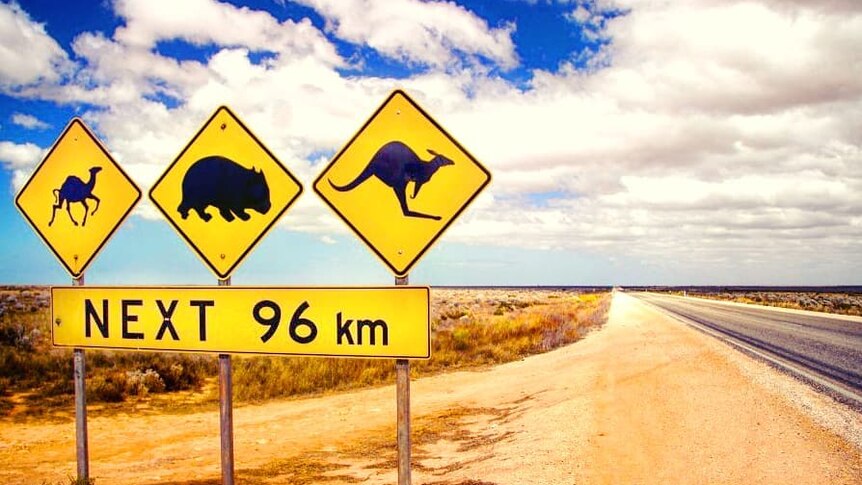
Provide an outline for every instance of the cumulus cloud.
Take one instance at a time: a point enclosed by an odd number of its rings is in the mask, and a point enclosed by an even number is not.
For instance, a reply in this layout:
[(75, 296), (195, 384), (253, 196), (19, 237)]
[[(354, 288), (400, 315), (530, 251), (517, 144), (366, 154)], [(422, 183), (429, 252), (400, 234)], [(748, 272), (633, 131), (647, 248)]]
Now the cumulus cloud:
[(55, 82), (71, 70), (72, 64), (65, 52), (59, 45), (45, 30), (44, 25), (33, 21), (25, 11), (16, 3), (0, 3), (0, 89), (4, 92), (13, 92), (20, 87), (44, 82)]
[(185, 0), (181, 2), (170, 0), (115, 0), (114, 5), (115, 12), (125, 20), (125, 25), (117, 29), (114, 35), (115, 40), (126, 45), (148, 49), (156, 46), (160, 42), (180, 39), (198, 45), (212, 45), (232, 47), (243, 47), (256, 51), (276, 52), (291, 56), (313, 57), (319, 61), (339, 65), (341, 61), (333, 47), (308, 19), (297, 22), (290, 20), (279, 22), (268, 13), (210, 0)]
[[(735, 267), (734, 259), (743, 255), (753, 268), (775, 268), (786, 250), (789, 260), (815, 246), (820, 249), (814, 259), (847, 278), (851, 270), (824, 261), (844, 261), (857, 270), (862, 252), (848, 241), (861, 236), (858, 213), (862, 213), (862, 133), (859, 120), (862, 108), (862, 39), (862, 13), (845, 2), (812, 5), (775, 2), (688, 2), (681, 4), (617, 0), (613, 6), (628, 12), (607, 22), (604, 34), (613, 40), (603, 48), (610, 61), (605, 68), (590, 73), (568, 68), (533, 74), (531, 90), (488, 96), (478, 89), (475, 103), (453, 115), (463, 142), (495, 167), (495, 206), (473, 209), (473, 229), (461, 225), (451, 236), (464, 241), (500, 241), (519, 246), (570, 248), (640, 256), (647, 260), (659, 260), (666, 254), (683, 254), (685, 262), (707, 260)], [(554, 197), (537, 205), (529, 195), (551, 193)], [(582, 12), (570, 20), (590, 22), (589, 12)]]
[(298, 0), (322, 13), (327, 23), (327, 30), (342, 39), (357, 44), (366, 44), (389, 58), (438, 67), (446, 67), (457, 63), (457, 55), (480, 56), (493, 62), (505, 69), (511, 69), (519, 63), (511, 37), (514, 30), (514, 23), (492, 28), (485, 20), (453, 2), (407, 0)]
[(0, 141), (0, 161), (6, 169), (12, 171), (12, 188), (17, 192), (24, 184), (39, 162), (43, 157), (45, 153), (44, 149), (32, 143), (25, 143), (21, 144), (8, 141)]
[[(119, 0), (113, 5), (123, 24), (114, 34), (81, 33), (71, 45), (80, 66), (68, 82), (53, 74), (54, 64), (69, 61), (58, 46), (22, 83), (36, 83), (26, 95), (66, 103), (85, 102), (98, 107), (83, 114), (115, 156), (145, 189), (152, 183), (218, 105), (227, 103), (308, 188), (331, 154), (339, 149), (394, 87), (403, 87), (494, 174), (494, 182), (447, 234), (447, 240), (518, 247), (567, 249), (642, 262), (661, 276), (680, 264), (733, 277), (730, 267), (756, 278), (758, 270), (792, 279), (780, 258), (809, 258), (816, 274), (859, 274), (862, 257), (862, 165), (862, 13), (858, 2), (717, 1), (663, 2), (632, 0), (569, 2), (560, 14), (604, 40), (596, 62), (586, 71), (570, 63), (529, 73), (526, 88), (477, 65), (488, 62), (504, 71), (518, 66), (513, 23), (495, 27), (453, 2), (398, 2), (302, 0), (327, 20), (323, 32), (306, 20), (280, 22), (269, 14), (208, 0), (195, 0), (159, 9), (142, 0)], [(395, 80), (341, 69), (351, 63), (340, 56), (331, 37), (368, 47), (396, 61), (429, 67), (405, 79)], [(305, 194), (282, 220), (285, 227), (318, 234), (322, 241), (347, 231), (312, 194)], [(0, 157), (8, 167), (22, 170), (38, 161), (40, 147), (3, 142)], [(177, 60), (159, 52), (165, 40), (215, 48), (204, 60)], [(10, 14), (57, 46), (19, 7), (1, 6), (0, 16)], [(138, 213), (156, 216), (144, 202)]]
[(0, 141), (0, 162), (2, 162), (8, 167), (13, 169), (32, 168), (39, 162), (45, 150), (32, 143), (28, 143), (20, 144), (8, 141)]
[(20, 113), (13, 113), (11, 117), (12, 123), (28, 129), (33, 129), (42, 130), (50, 127), (49, 124), (32, 115)]

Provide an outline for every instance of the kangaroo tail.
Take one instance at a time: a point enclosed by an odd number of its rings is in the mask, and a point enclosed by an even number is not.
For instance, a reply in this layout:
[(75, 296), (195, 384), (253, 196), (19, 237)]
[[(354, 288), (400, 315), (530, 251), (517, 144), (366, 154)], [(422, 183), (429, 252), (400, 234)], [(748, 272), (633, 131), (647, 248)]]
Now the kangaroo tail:
[(346, 185), (342, 186), (335, 185), (330, 179), (329, 181), (330, 185), (337, 191), (346, 192), (351, 190), (357, 187), (372, 175), (372, 171), (367, 167), (364, 171), (351, 182)]

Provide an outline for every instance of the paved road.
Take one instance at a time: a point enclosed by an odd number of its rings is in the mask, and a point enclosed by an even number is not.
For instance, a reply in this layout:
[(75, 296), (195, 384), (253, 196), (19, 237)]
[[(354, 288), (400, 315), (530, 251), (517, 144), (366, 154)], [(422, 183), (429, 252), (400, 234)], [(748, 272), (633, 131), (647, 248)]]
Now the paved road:
[(816, 384), (837, 397), (853, 402), (858, 408), (862, 406), (862, 320), (853, 321), (819, 314), (788, 312), (765, 307), (733, 305), (705, 300), (648, 293), (631, 294), (705, 331), (756, 354)]

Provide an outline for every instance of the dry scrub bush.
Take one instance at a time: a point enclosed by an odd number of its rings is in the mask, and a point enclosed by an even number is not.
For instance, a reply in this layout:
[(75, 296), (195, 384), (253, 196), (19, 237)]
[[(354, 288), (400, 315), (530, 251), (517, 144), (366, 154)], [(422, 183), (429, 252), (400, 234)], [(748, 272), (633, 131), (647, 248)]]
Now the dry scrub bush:
[[(0, 291), (0, 302), (4, 309), (0, 315), (0, 401), (0, 414), (11, 410), (10, 397), (11, 393), (26, 392), (29, 403), (43, 407), (50, 404), (67, 405), (74, 395), (72, 353), (70, 349), (56, 348), (51, 344), (50, 309), (45, 290), (30, 289), (21, 291), (5, 288)], [(203, 355), (135, 352), (87, 351), (87, 389), (89, 402), (119, 402), (130, 396), (145, 396), (151, 393), (199, 388), (206, 378), (216, 375), (217, 367), (212, 356)], [(8, 306), (12, 302), (21, 306), (21, 310)], [(38, 307), (34, 312), (30, 307)]]
[[(609, 294), (578, 294), (565, 292), (512, 290), (432, 290), (432, 358), (426, 361), (414, 361), (411, 367), (413, 377), (436, 373), (448, 369), (483, 366), (516, 360), (532, 354), (548, 351), (578, 340), (585, 333), (606, 320), (610, 299)], [(394, 365), (391, 359), (347, 359), (249, 357), (234, 361), (234, 389), (237, 399), (254, 401), (393, 382), (394, 378)]]

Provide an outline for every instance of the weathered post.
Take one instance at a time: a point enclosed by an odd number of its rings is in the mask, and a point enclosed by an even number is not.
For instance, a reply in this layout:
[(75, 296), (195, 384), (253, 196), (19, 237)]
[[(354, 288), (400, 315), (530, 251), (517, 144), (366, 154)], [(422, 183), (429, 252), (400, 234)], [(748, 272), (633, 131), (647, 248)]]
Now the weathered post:
[[(218, 358), (219, 366), (219, 394), (220, 416), (221, 457), (222, 479), (223, 485), (234, 485), (234, 479), (233, 421), (232, 416), (232, 363), (230, 354), (219, 354)], [(229, 278), (219, 280), (219, 286), (231, 286), (231, 279)]]
[[(408, 359), (396, 359), (396, 366), (397, 422), (398, 485), (411, 485), (411, 443), (410, 420), (410, 364)], [(395, 286), (408, 285), (409, 277), (405, 275), (404, 277), (395, 277)]]
[[(73, 352), (74, 372), (75, 407), (76, 425), (76, 450), (77, 472), (78, 482), (85, 483), (89, 483), (88, 441), (85, 384), (86, 369), (85, 362), (85, 354), (83, 349), (75, 348)], [(83, 272), (80, 277), (72, 280), (73, 286), (84, 286), (85, 282)]]

